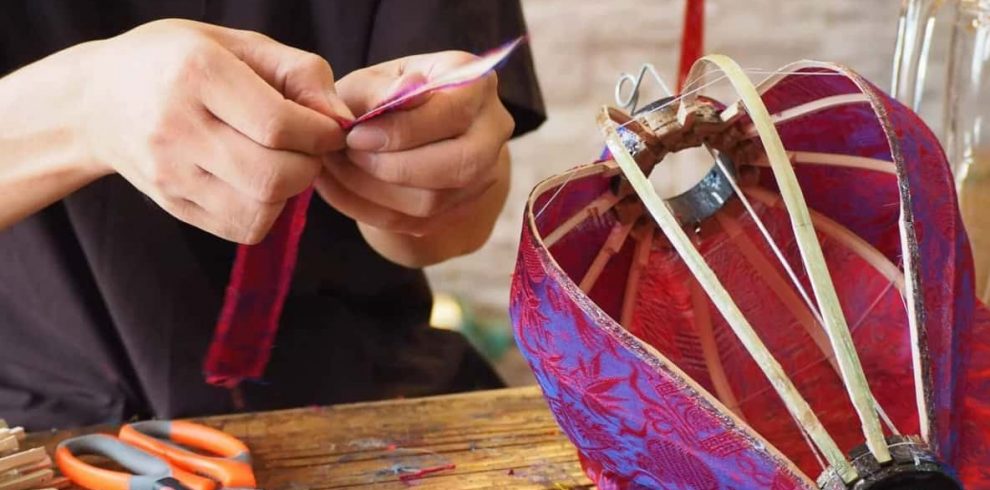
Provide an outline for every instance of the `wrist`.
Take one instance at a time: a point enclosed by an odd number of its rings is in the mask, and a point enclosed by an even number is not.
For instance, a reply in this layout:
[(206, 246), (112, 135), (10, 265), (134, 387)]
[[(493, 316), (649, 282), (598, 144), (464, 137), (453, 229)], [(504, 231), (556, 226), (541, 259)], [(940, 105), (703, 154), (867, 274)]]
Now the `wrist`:
[(86, 142), (83, 111), (85, 95), (83, 87), (87, 78), (84, 57), (78, 55), (75, 48), (70, 48), (25, 67), (0, 79), (0, 149), (0, 230), (62, 198), (107, 173), (106, 167), (96, 161)]
[(112, 162), (98, 150), (101, 141), (93, 137), (93, 129), (111, 108), (112, 99), (108, 101), (105, 96), (107, 88), (95, 80), (104, 51), (111, 41), (111, 39), (86, 42), (72, 47), (60, 53), (65, 59), (64, 67), (73, 75), (74, 84), (68, 90), (72, 108), (64, 113), (65, 117), (61, 122), (73, 142), (73, 157), (70, 171), (89, 182), (116, 172)]

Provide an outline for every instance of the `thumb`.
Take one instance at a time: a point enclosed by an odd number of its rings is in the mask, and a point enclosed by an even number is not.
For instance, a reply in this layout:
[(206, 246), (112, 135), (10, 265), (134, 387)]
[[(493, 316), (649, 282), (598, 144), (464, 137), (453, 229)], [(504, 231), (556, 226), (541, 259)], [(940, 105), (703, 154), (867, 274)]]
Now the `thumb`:
[[(425, 84), (428, 80), (426, 75), (417, 71), (402, 72), (381, 67), (374, 67), (357, 71), (341, 79), (337, 85), (341, 97), (354, 114), (363, 115), (388, 102), (408, 94)], [(428, 98), (428, 94), (422, 94), (404, 102), (400, 108), (407, 109), (421, 105)]]

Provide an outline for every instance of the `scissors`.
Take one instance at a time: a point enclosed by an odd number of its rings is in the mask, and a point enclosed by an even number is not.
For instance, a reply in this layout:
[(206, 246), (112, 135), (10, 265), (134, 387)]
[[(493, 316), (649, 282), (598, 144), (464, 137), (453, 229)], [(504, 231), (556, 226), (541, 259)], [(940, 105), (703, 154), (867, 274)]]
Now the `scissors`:
[[(104, 435), (93, 435), (74, 438), (61, 443), (56, 451), (56, 461), (65, 476), (79, 485), (92, 490), (217, 490), (219, 481), (220, 489), (233, 490), (256, 489), (256, 481), (250, 462), (250, 454), (243, 442), (223, 432), (191, 422), (175, 421), (149, 421), (124, 425), (116, 438)], [(111, 471), (85, 463), (77, 457), (86, 454), (104, 456), (127, 469), (130, 473)]]

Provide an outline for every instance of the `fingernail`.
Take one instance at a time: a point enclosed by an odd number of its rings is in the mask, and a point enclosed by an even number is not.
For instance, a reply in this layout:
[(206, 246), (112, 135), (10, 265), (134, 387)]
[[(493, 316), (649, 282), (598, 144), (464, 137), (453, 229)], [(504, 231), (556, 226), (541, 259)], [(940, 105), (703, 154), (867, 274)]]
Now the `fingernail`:
[(377, 151), (382, 149), (388, 144), (388, 136), (384, 131), (378, 128), (359, 125), (348, 134), (346, 142), (348, 147), (355, 150), (370, 151)]

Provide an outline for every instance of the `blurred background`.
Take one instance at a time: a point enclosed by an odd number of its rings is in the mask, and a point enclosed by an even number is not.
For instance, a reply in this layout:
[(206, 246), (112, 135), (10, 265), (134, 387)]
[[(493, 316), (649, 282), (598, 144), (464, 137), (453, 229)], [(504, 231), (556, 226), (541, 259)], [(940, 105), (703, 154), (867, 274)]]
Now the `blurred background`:
[[(490, 241), (481, 251), (427, 270), (435, 291), (442, 294), (435, 323), (465, 330), (475, 343), (492, 358), (505, 379), (514, 385), (532, 382), (528, 369), (515, 350), (507, 315), (509, 287), (515, 261), (524, 205), (529, 192), (540, 180), (573, 166), (593, 161), (603, 146), (594, 119), (602, 104), (613, 104), (613, 89), (620, 72), (636, 73), (643, 62), (653, 63), (670, 84), (675, 83), (684, 5), (684, 0), (523, 0), (535, 61), (548, 112), (548, 120), (539, 130), (512, 142), (513, 180), (509, 199)], [(889, 90), (900, 0), (707, 0), (705, 52), (726, 54), (734, 58), (745, 68), (772, 70), (799, 59), (830, 61), (849, 66), (885, 90)], [(935, 36), (928, 86), (936, 90), (945, 71), (944, 56), (937, 55), (947, 43), (946, 36)], [(938, 107), (922, 107), (922, 114), (938, 135), (941, 117)], [(757, 81), (765, 75), (752, 75)]]

